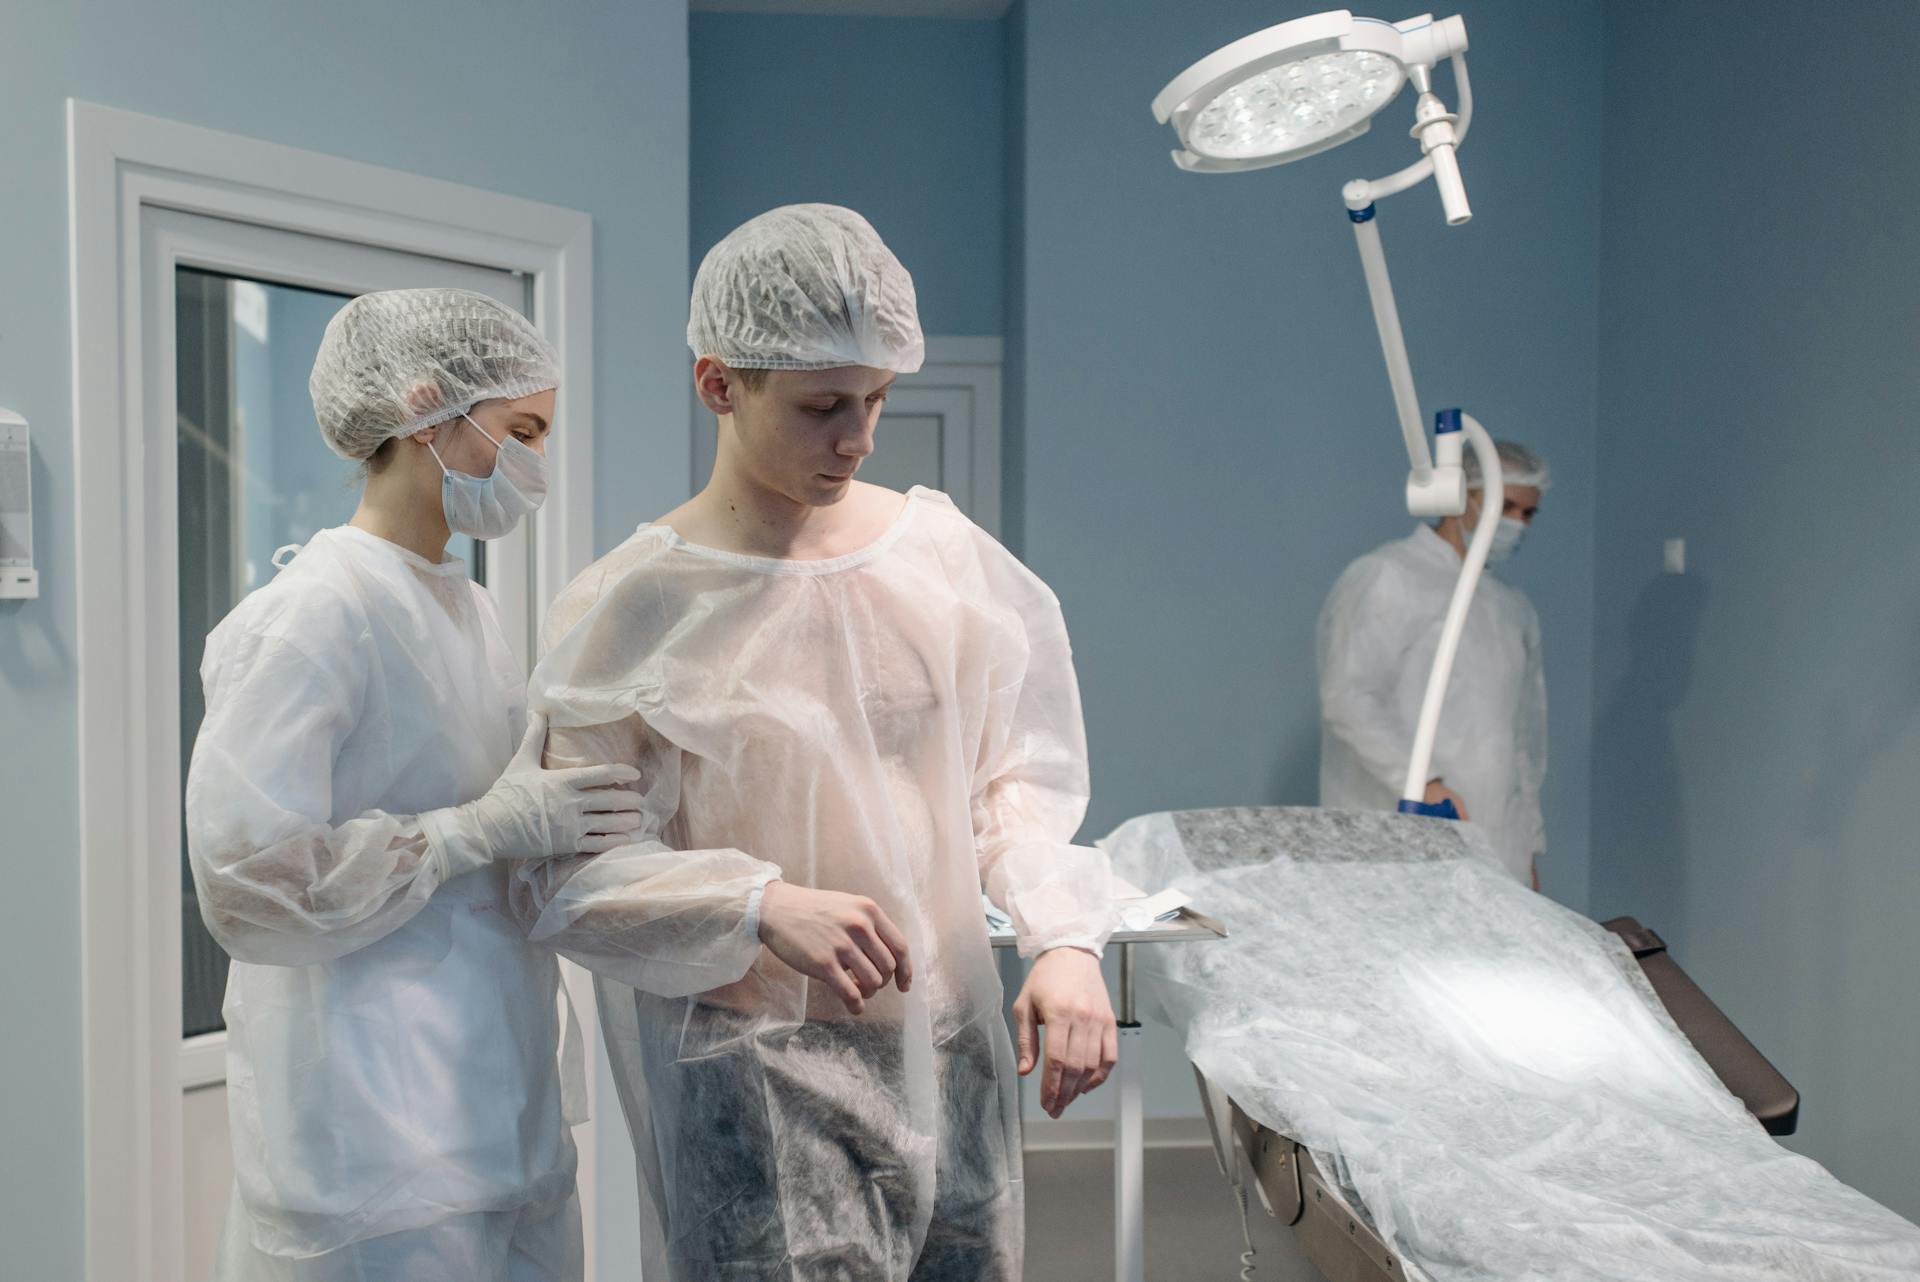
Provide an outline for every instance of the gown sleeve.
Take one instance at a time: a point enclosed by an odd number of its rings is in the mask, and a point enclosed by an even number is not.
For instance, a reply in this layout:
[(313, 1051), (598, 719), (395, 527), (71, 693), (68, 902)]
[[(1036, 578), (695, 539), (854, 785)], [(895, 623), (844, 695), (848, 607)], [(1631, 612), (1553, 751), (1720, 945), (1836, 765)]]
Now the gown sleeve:
[(766, 885), (781, 875), (778, 866), (733, 849), (679, 850), (664, 837), (680, 807), (683, 754), (634, 711), (594, 724), (569, 725), (571, 697), (586, 657), (620, 644), (617, 637), (594, 635), (605, 617), (588, 609), (600, 586), (578, 582), (555, 603), (542, 638), (547, 653), (532, 675), (529, 706), (551, 718), (544, 761), (549, 769), (614, 763), (630, 765), (641, 777), (630, 786), (643, 795), (642, 823), (629, 843), (597, 855), (574, 855), (516, 865), (509, 905), (530, 939), (595, 973), (662, 997), (685, 996), (729, 985), (744, 977), (759, 954), (759, 905)]
[(643, 821), (631, 842), (600, 854), (569, 856), (517, 865), (511, 899), (529, 938), (597, 974), (662, 997), (686, 996), (731, 984), (744, 976), (759, 954), (759, 903), (766, 884), (780, 876), (778, 867), (733, 849), (674, 850), (660, 837), (679, 805), (681, 758), (679, 751), (651, 732), (637, 716), (604, 725), (550, 729), (545, 754), (548, 769), (614, 763), (632, 765), (642, 776), (631, 787), (643, 793)]
[(1104, 851), (1072, 843), (1085, 814), (1090, 796), (1087, 746), (1078, 685), (1064, 620), (1054, 593), (994, 543), (985, 551), (999, 604), (1013, 606), (1020, 618), (1019, 642), (1007, 641), (1013, 652), (994, 656), (994, 666), (1011, 680), (996, 693), (985, 734), (986, 754), (974, 776), (972, 822), (982, 885), (989, 899), (1011, 917), (1023, 958), (1061, 947), (1079, 947), (1100, 955), (1113, 926), (1111, 871)]
[[(1408, 661), (1410, 617), (1388, 567), (1364, 561), (1349, 568), (1336, 584), (1319, 619), (1317, 642), (1321, 709), (1325, 731), (1349, 747), (1368, 773), (1397, 796), (1403, 791), (1416, 727), (1404, 714), (1394, 686)], [(1433, 774), (1444, 777), (1437, 745)]]
[(365, 680), (353, 645), (301, 647), (282, 637), (241, 634), (203, 666), (207, 710), (193, 751), (186, 788), (186, 833), (189, 861), (203, 919), (216, 940), (234, 959), (257, 964), (306, 965), (342, 957), (391, 933), (419, 912), (446, 876), (416, 816), (371, 811), (336, 823), (331, 796), (335, 759), (356, 722)]
[(1527, 850), (1535, 859), (1546, 851), (1542, 797), (1547, 765), (1547, 699), (1540, 628), (1537, 614), (1528, 602), (1524, 630), (1526, 662), (1518, 708), (1521, 724), (1517, 727), (1519, 802), (1516, 820), (1527, 840)]

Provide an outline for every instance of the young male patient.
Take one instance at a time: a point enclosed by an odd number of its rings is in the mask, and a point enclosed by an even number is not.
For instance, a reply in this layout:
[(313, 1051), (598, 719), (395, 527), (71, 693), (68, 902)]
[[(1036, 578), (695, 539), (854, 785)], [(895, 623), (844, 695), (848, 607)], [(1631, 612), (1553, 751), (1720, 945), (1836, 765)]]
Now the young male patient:
[(1042, 1104), (1052, 1116), (1105, 1080), (1115, 1060), (1117, 1031), (1097, 961), (1109, 930), (1109, 869), (1101, 852), (1071, 844), (1088, 799), (1084, 729), (1066, 630), (1054, 594), (941, 494), (919, 488), (905, 495), (855, 480), (895, 374), (918, 369), (924, 350), (911, 278), (863, 218), (838, 206), (779, 207), (744, 224), (710, 250), (695, 279), (689, 329), (697, 393), (718, 418), (718, 456), (707, 488), (591, 566), (555, 602), (530, 701), (549, 717), (548, 764), (622, 763), (639, 769), (645, 823), (632, 846), (526, 868), (517, 889), (529, 934), (596, 971), (606, 1039), (640, 1164), (646, 1279), (1018, 1279), (1023, 1235), (1016, 1068), (980, 903), (981, 888), (1013, 918), (1031, 972), (1017, 1004), (1019, 1074), (1033, 1071), (1046, 1025)]

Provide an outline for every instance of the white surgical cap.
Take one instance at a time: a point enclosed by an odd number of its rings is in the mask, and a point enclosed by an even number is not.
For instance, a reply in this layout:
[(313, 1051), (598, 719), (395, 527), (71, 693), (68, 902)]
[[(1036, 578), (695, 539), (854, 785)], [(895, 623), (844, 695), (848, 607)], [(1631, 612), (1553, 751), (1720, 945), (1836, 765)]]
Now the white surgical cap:
[(782, 206), (755, 217), (728, 234), (707, 253), (695, 277), (687, 338), (695, 357), (710, 356), (736, 368), (823, 369), (859, 365), (905, 373), (919, 370), (925, 355), (912, 278), (868, 222), (853, 210), (826, 204)]
[[(1544, 493), (1551, 485), (1551, 474), (1547, 460), (1524, 446), (1509, 440), (1496, 440), (1495, 445), (1501, 464), (1504, 485), (1536, 487)], [(1484, 483), (1478, 458), (1469, 446), (1463, 452), (1463, 468), (1468, 490), (1482, 489)]]
[(453, 418), (483, 399), (515, 399), (559, 386), (558, 363), (553, 349), (523, 315), (486, 295), (460, 289), (433, 288), (373, 292), (353, 299), (332, 318), (325, 332), (309, 382), (316, 418), (326, 443), (337, 454), (352, 461), (369, 458), (385, 441)]

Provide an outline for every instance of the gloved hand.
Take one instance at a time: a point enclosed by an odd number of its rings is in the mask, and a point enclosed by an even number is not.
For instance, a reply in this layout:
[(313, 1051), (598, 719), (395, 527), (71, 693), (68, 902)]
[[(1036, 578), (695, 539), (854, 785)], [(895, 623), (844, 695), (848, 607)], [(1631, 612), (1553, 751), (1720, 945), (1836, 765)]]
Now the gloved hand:
[(541, 767), (548, 722), (543, 714), (534, 714), (520, 748), (491, 790), (473, 802), (422, 813), (419, 817), (430, 846), (443, 864), (446, 880), (499, 860), (525, 860), (580, 853), (600, 853), (622, 845), (642, 824), (642, 794), (613, 786), (633, 782), (640, 777), (634, 768), (617, 764), (550, 770)]

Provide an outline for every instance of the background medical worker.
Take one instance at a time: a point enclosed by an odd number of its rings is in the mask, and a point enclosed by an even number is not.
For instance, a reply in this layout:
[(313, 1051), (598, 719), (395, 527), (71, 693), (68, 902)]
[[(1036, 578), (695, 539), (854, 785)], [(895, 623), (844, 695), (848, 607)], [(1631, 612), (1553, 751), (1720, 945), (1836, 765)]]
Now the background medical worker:
[[(1368, 553), (1349, 566), (1336, 583), (1319, 618), (1317, 640), (1322, 723), (1320, 805), (1345, 808), (1394, 808), (1401, 795), (1425, 686), (1469, 535), (1478, 522), (1486, 494), (1476, 457), (1466, 457), (1468, 510)], [(1525, 595), (1490, 571), (1482, 577), (1469, 611), (1439, 725), (1426, 801), (1453, 800), (1463, 817), (1484, 827), (1508, 872), (1539, 889), (1537, 858), (1545, 850), (1541, 797), (1546, 767), (1546, 696), (1537, 615)], [(1502, 515), (1488, 560), (1490, 567), (1506, 560), (1519, 546), (1551, 481), (1547, 461), (1517, 443), (1501, 440), (1497, 445), (1505, 477)]]
[(640, 822), (630, 767), (544, 771), (537, 758), (545, 726), (527, 726), (523, 682), (490, 596), (445, 549), (452, 533), (499, 539), (541, 503), (558, 378), (553, 351), (521, 315), (475, 292), (436, 289), (381, 292), (354, 299), (329, 324), (309, 383), (319, 426), (335, 453), (367, 463), (364, 495), (349, 525), (319, 532), (270, 583), (250, 595), (209, 635), (202, 671), (207, 707), (185, 790), (190, 861), (206, 925), (233, 957), (224, 1009), (228, 1033), (228, 1096), (236, 1178), (215, 1276), (227, 1282), (364, 1282), (368, 1279), (550, 1282), (582, 1275), (570, 1125), (581, 1082), (562, 1082), (555, 957), (530, 945), (504, 909), (510, 862), (612, 847)]

